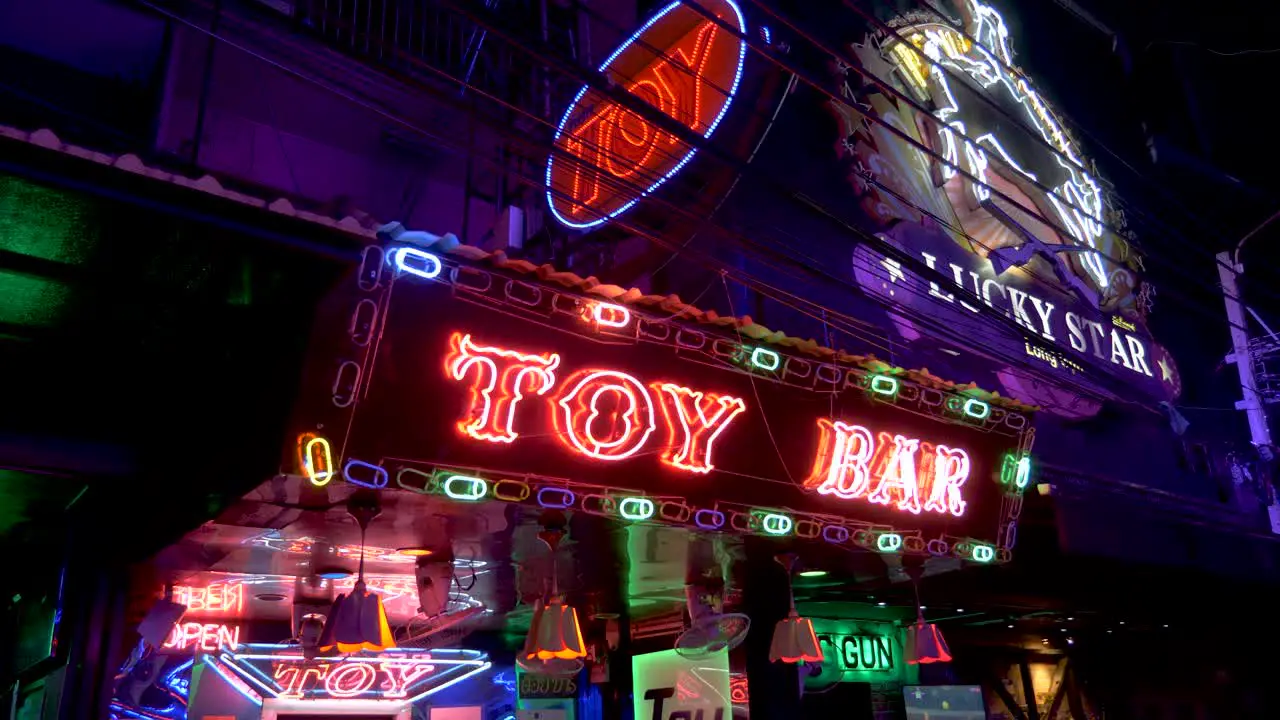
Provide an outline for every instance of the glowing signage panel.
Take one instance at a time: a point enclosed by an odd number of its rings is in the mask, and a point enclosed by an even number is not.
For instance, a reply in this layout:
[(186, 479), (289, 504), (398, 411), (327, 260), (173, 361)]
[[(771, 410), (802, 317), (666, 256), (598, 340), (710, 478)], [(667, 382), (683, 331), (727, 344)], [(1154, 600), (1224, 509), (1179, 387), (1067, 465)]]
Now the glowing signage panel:
[(183, 651), (187, 650), (212, 652), (222, 648), (234, 649), (239, 645), (240, 626), (214, 623), (187, 622), (175, 624), (163, 644), (163, 649)]
[[(596, 512), (630, 522), (680, 523), (715, 531), (791, 536), (871, 547), (882, 533), (894, 533), (901, 542), (883, 552), (947, 554), (976, 543), (1005, 550), (1007, 496), (1021, 489), (1002, 480), (1007, 455), (1025, 456), (1026, 416), (965, 388), (942, 391), (882, 364), (841, 364), (698, 324), (678, 320), (635, 303), (612, 324), (593, 321), (596, 299), (558, 292), (554, 286), (470, 265), (461, 265), (429, 283), (407, 276), (396, 281), (376, 352), (363, 349), (359, 401), (346, 408), (333, 402), (335, 361), (319, 352), (310, 366), (294, 432), (324, 426), (345, 454), (340, 463), (373, 463), (397, 488), (468, 502), (524, 502)], [(321, 318), (316, 337), (322, 346), (346, 324)]]
[(477, 651), (449, 649), (427, 651), (403, 648), (382, 651), (374, 655), (304, 657), (295, 646), (271, 645), (245, 645), (237, 652), (223, 652), (218, 659), (233, 672), (268, 697), (289, 700), (390, 700), (414, 702), (484, 671), (491, 666), (485, 655)]
[[(697, 149), (612, 96), (584, 86), (567, 109), (555, 133), (554, 150), (547, 163), (547, 197), (552, 214), (567, 226), (579, 228), (592, 227), (620, 214), (665, 182), (690, 160)], [(741, 32), (746, 31), (742, 14), (732, 0), (699, 0), (700, 10), (678, 1), (666, 6), (609, 56), (599, 69), (611, 84), (697, 135), (710, 137), (723, 117), (737, 91), (747, 47), (742, 40), (704, 15), (708, 12)]]

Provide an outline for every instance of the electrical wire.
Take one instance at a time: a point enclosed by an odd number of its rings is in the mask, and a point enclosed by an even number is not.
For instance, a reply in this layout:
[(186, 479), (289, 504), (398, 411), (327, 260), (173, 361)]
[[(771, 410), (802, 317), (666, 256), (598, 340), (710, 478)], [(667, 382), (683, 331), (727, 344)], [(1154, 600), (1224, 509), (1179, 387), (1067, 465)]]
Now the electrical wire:
[[(322, 83), (314, 79), (303, 75), (297, 71), (265, 58), (245, 48), (235, 45), (240, 49), (265, 61), (292, 75), (296, 76), (325, 88), (338, 94), (342, 95), (341, 91), (335, 91)], [(421, 129), (409, 123), (378, 108), (369, 106), (368, 104), (352, 98), (348, 97), (348, 99), (362, 105), (371, 110), (380, 114), (397, 123), (414, 130), (422, 132)], [(181, 18), (179, 18), (148, 3), (142, 3), (149, 5), (154, 9), (173, 18), (178, 21), (191, 25), (192, 24)], [(206, 32), (203, 28), (192, 25), (195, 29)], [(432, 137), (429, 133), (425, 133), (428, 137)]]

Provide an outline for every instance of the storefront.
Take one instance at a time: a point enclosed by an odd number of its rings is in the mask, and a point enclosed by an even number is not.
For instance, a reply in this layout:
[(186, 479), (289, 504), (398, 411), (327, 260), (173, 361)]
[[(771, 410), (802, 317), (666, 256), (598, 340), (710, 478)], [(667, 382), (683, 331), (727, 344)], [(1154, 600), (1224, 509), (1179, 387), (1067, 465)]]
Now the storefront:
[[(154, 571), (173, 593), (153, 606), (139, 629), (155, 648), (142, 647), (112, 706), (117, 717), (284, 717), (342, 715), (473, 719), (609, 717), (628, 708), (638, 719), (745, 716), (766, 681), (754, 682), (749, 627), (777, 666), (801, 666), (806, 687), (875, 687), (882, 713), (900, 705), (902, 688), (916, 681), (905, 632), (916, 618), (901, 608), (819, 609), (781, 624), (758, 612), (760, 594), (789, 598), (788, 578), (884, 572), (889, 568), (1001, 563), (1011, 558), (1021, 497), (1030, 473), (1028, 408), (981, 390), (830, 349), (739, 319), (718, 317), (666, 297), (647, 296), (425, 236), (390, 232), (320, 311), (283, 473), (155, 559)], [(347, 629), (358, 637), (333, 639), (338, 597), (358, 597), (357, 581), (378, 598), (386, 620)]]

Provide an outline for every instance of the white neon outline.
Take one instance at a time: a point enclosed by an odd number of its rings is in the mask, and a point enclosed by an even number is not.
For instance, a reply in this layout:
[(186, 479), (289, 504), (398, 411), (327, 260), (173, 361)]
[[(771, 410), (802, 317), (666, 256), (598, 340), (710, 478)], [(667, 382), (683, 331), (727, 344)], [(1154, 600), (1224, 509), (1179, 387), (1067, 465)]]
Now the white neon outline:
[[(255, 705), (261, 706), (267, 697), (278, 697), (278, 693), (271, 691), (262, 685), (264, 690), (268, 690), (268, 695), (260, 695), (242, 679), (238, 685), (220, 666), (219, 658), (210, 655), (203, 656), (204, 664), (210, 667), (230, 687)], [(255, 694), (251, 696), (245, 692), (244, 686)], [(238, 669), (231, 663), (227, 663), (227, 668)], [(242, 675), (238, 671), (235, 675)]]
[[(391, 259), (398, 270), (429, 280), (437, 277), (443, 272), (443, 263), (437, 255), (413, 247), (399, 247), (391, 253)], [(408, 265), (405, 260), (405, 255), (410, 255), (424, 261), (429, 265), (433, 265), (433, 269), (421, 269)]]
[[(627, 326), (631, 321), (631, 313), (629, 309), (624, 306), (606, 303), (594, 303), (592, 306), (592, 317), (597, 324), (604, 327), (617, 328), (622, 328)], [(603, 310), (620, 313), (622, 318), (621, 320), (607, 320), (603, 318)]]
[[(653, 517), (656, 511), (656, 505), (652, 500), (642, 497), (626, 497), (619, 502), (618, 509), (619, 514), (625, 519), (629, 521), (636, 522), (647, 520)], [(648, 512), (642, 514), (625, 512), (624, 508), (629, 503), (635, 503), (648, 508)]]
[[(671, 398), (675, 417), (679, 420), (684, 439), (679, 451), (661, 458), (663, 463), (679, 469), (701, 474), (709, 473), (715, 466), (712, 460), (714, 442), (736, 417), (747, 409), (742, 399), (726, 395), (715, 395), (716, 412), (709, 419), (703, 407), (706, 393), (668, 382), (655, 382), (650, 385), (658, 391), (659, 399), (669, 428), (674, 431), (676, 427), (670, 422), (672, 413), (668, 408), (667, 397)], [(704, 458), (700, 463), (696, 457), (690, 463), (690, 458), (694, 453), (695, 432), (690, 423), (691, 418), (681, 397), (690, 397), (700, 428), (705, 430), (715, 428), (707, 437), (703, 444), (705, 448)]]
[(925, 503), (924, 509), (942, 514), (949, 513), (957, 517), (962, 517), (968, 504), (963, 499), (960, 488), (967, 482), (971, 469), (970, 457), (965, 450), (937, 444), (934, 451), (933, 477), (929, 499)]
[[(584, 229), (602, 224), (626, 211), (658, 188), (678, 172), (694, 157), (699, 148), (691, 147), (689, 151), (675, 166), (636, 197), (604, 217), (586, 223), (577, 223), (565, 218), (556, 210), (552, 190), (552, 173), (554, 153), (548, 156), (546, 171), (546, 196), (549, 210), (558, 221), (571, 228)], [(735, 97), (743, 73), (747, 44), (741, 37), (734, 36), (739, 46), (739, 58), (734, 80), (719, 113), (703, 135), (703, 139), (709, 139), (724, 117)], [(605, 72), (609, 65), (647, 30), (667, 14), (683, 4), (681, 0), (677, 0), (664, 8), (637, 30), (597, 68), (597, 72)], [(590, 86), (583, 86), (569, 105), (557, 126), (553, 139), (553, 148), (561, 136), (565, 125)], [(737, 20), (739, 35), (746, 35), (746, 24), (741, 12), (734, 0), (722, 0), (733, 10)]]
[(890, 505), (889, 489), (896, 487), (902, 489), (902, 496), (896, 504), (896, 509), (907, 511), (917, 515), (921, 512), (919, 497), (919, 484), (915, 459), (921, 440), (894, 433), (892, 439), (894, 446), (884, 471), (877, 480), (875, 487), (868, 492), (867, 498), (869, 502), (885, 505)]
[[(652, 398), (645, 386), (632, 376), (622, 372), (606, 370), (596, 370), (585, 373), (573, 389), (563, 393), (556, 404), (563, 410), (563, 432), (557, 433), (562, 440), (566, 440), (581, 453), (599, 460), (616, 461), (629, 458), (642, 448), (656, 428)], [(592, 424), (600, 414), (597, 403), (599, 396), (604, 392), (621, 388), (624, 394), (632, 401), (633, 407), (620, 414), (627, 427), (617, 440), (602, 442), (592, 437), (584, 438), (592, 443), (595, 449), (586, 448), (573, 426), (575, 408), (571, 407), (571, 400), (580, 396), (585, 385), (596, 380), (610, 378), (617, 379), (594, 391), (585, 407), (591, 411), (583, 428), (588, 434)], [(634, 447), (620, 455), (602, 455), (599, 450), (617, 447), (631, 440), (637, 430), (630, 417), (632, 408), (640, 414), (642, 422), (647, 414), (647, 421), (639, 441), (634, 443)], [(642, 400), (645, 406), (643, 410), (639, 407)], [(639, 390), (639, 397), (631, 391)]]
[[(373, 663), (359, 662), (351, 662), (347, 663), (341, 663), (327, 672), (323, 681), (324, 687), (324, 692), (337, 699), (350, 699), (371, 691), (378, 678), (379, 668), (372, 667)], [(367, 687), (360, 688), (355, 690), (338, 690), (331, 686), (331, 681), (341, 673), (347, 673), (352, 672), (352, 668), (361, 668), (361, 672), (367, 679)]]
[[(269, 698), (296, 703), (293, 707), (316, 709), (327, 703), (342, 703), (341, 707), (351, 708), (353, 703), (379, 703), (383, 706), (411, 704), (489, 669), (492, 665), (485, 654), (475, 650), (451, 648), (428, 650), (416, 648), (398, 648), (382, 651), (375, 657), (325, 656), (308, 659), (301, 654), (221, 653), (220, 657), (226, 666), (263, 689)], [(269, 687), (254, 674), (266, 678), (258, 668), (248, 663), (244, 668), (238, 663), (242, 661), (258, 660), (274, 661), (285, 660), (337, 664), (352, 661), (383, 664), (389, 662), (393, 663), (449, 666), (453, 668), (465, 667), (470, 669), (460, 675), (415, 696), (373, 699), (286, 698), (281, 697), (280, 691)], [(276, 644), (252, 644), (252, 650), (268, 649), (297, 650), (299, 646)], [(432, 654), (430, 658), (393, 657), (411, 652)], [(441, 654), (470, 655), (472, 659), (454, 659), (437, 657)], [(208, 662), (213, 656), (205, 656)]]
[[(474, 501), (485, 497), (488, 493), (489, 487), (487, 481), (481, 478), (458, 474), (454, 474), (447, 477), (442, 485), (445, 495), (452, 499), (462, 501)], [(461, 493), (451, 490), (450, 486), (456, 480), (469, 482), (469, 492)]]
[[(474, 407), (474, 395), (479, 395), (483, 402), (483, 412), (471, 419), (459, 421), (458, 428), (469, 437), (481, 441), (511, 443), (520, 436), (514, 429), (516, 408), (524, 397), (523, 388), (526, 373), (532, 373), (535, 377), (534, 393), (539, 396), (544, 395), (554, 387), (556, 370), (560, 362), (560, 356), (557, 352), (545, 355), (527, 354), (503, 348), (476, 345), (469, 334), (455, 334), (450, 339), (457, 338), (456, 346), (447, 359), (446, 369), (451, 378), (460, 382), (464, 381), (469, 370), (474, 366), (483, 377), (487, 369), (489, 381), (483, 389), (471, 389)], [(496, 363), (488, 355), (514, 359), (530, 364), (517, 371), (504, 425), (509, 435), (496, 435), (483, 432), (489, 423), (494, 401), (493, 394), (497, 388), (500, 377)]]
[[(870, 462), (874, 456), (875, 436), (865, 427), (841, 422), (819, 419), (818, 423), (825, 440), (827, 432), (834, 434), (834, 446), (829, 456), (826, 477), (817, 490), (820, 494), (831, 495), (847, 500), (859, 498), (868, 491), (870, 483)], [(820, 445), (819, 453), (826, 449)], [(852, 473), (852, 482), (848, 481)]]
[[(751, 359), (752, 366), (771, 372), (777, 370), (781, 365), (781, 355), (775, 351), (761, 347), (757, 347), (752, 350)], [(771, 367), (767, 367), (756, 358), (761, 355), (772, 357), (774, 362)]]
[[(968, 75), (986, 90), (999, 82), (1025, 112), (1032, 125), (1046, 142), (1058, 151), (1053, 154), (1055, 160), (1068, 174), (1068, 179), (1045, 195), (1071, 239), (1078, 245), (1098, 250), (1098, 242), (1106, 231), (1099, 220), (1105, 213), (1101, 189), (1087, 171), (1076, 149), (1043, 100), (1026, 77), (1005, 71), (1012, 63), (1008, 29), (1001, 15), (993, 8), (974, 0), (967, 0), (976, 21), (974, 36), (979, 42), (969, 43), (971, 54), (966, 56), (952, 40), (951, 28), (927, 24), (908, 29), (924, 36), (922, 52), (933, 61)], [(955, 138), (950, 129), (968, 135), (962, 122), (951, 119), (960, 111), (947, 76), (938, 66), (930, 65), (929, 72), (948, 102), (934, 112), (945, 125), (939, 129), (945, 163), (942, 169), (944, 180), (952, 178), (961, 164)], [(966, 171), (988, 186), (986, 152), (980, 145), (989, 145), (1017, 172), (1032, 180), (1038, 179), (1017, 164), (993, 135), (988, 132), (972, 142), (965, 140)], [(1100, 252), (1080, 253), (1082, 263), (1099, 288), (1108, 288), (1109, 281)], [(990, 189), (973, 182), (971, 190), (979, 201), (990, 198)], [(1064, 206), (1060, 199), (1067, 199), (1073, 207)]]

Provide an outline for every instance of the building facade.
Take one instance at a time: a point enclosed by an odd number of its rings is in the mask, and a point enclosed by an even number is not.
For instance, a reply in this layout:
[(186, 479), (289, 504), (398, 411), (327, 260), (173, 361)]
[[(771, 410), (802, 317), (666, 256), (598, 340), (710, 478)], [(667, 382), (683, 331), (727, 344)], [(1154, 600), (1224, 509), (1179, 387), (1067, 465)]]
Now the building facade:
[[(1185, 246), (1125, 191), (1137, 182), (1073, 117), (1090, 103), (1089, 87), (1058, 72), (1056, 62), (1106, 68), (1105, 53), (1041, 32), (1053, 17), (1006, 3), (527, 2), (60, 0), (0, 8), (0, 260), (6, 388), (2, 476), (13, 507), (4, 532), (16, 551), (5, 671), (15, 716), (109, 718), (352, 716), (455, 718), (934, 717), (1265, 717), (1263, 667), (1248, 659), (1272, 632), (1221, 612), (1225, 595), (1262, 605), (1277, 593), (1270, 449), (1250, 446), (1247, 426), (1207, 380), (1230, 345), (1211, 246)], [(369, 592), (383, 621), (342, 640), (339, 605)]]

